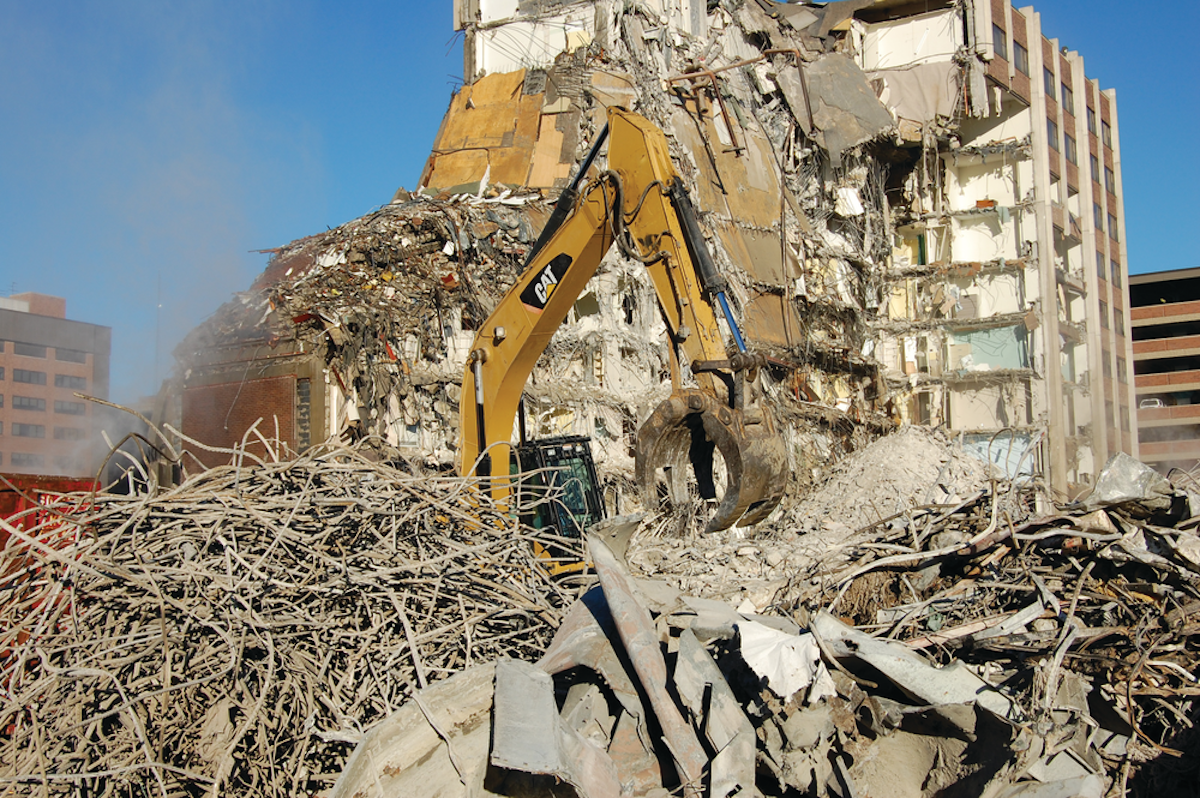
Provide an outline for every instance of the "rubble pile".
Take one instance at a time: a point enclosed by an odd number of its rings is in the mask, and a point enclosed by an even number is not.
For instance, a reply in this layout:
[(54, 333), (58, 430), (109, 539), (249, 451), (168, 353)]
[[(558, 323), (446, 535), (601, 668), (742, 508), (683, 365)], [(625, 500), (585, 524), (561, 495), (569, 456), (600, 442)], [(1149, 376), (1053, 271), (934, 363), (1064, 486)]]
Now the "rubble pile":
[[(646, 575), (658, 575), (681, 590), (729, 600), (738, 605), (747, 600), (758, 612), (795, 603), (801, 574), (829, 572), (861, 555), (860, 546), (877, 544), (881, 526), (890, 529), (903, 527), (913, 517), (955, 506), (969, 498), (979, 501), (991, 484), (988, 464), (963, 450), (939, 431), (910, 425), (869, 444), (831, 466), (823, 476), (814, 475), (814, 489), (786, 505), (779, 517), (752, 529), (742, 530), (733, 537), (680, 535), (678, 517), (656, 516), (639, 531), (629, 561)], [(1014, 515), (1025, 510), (1013, 508)]]
[[(617, 518), (588, 535), (599, 584), (574, 605), (537, 665), (505, 659), (454, 679), (456, 702), (446, 700), (452, 683), (430, 690), (423, 714), (405, 707), (368, 733), (331, 795), (370, 798), (401, 793), (413, 784), (438, 784), (446, 795), (536, 795), (564, 781), (585, 798), (676, 794), (725, 798), (731, 795), (1016, 796), (1194, 795), (1200, 752), (1196, 735), (1200, 621), (1200, 512), (1191, 496), (1128, 456), (1110, 461), (1094, 494), (1083, 504), (1041, 512), (1004, 483), (951, 506), (917, 508), (890, 530), (883, 524), (852, 565), (821, 572), (809, 591), (790, 608), (771, 607), (768, 616), (636, 575), (638, 541), (626, 544), (642, 517)], [(1022, 503), (1028, 512), (1022, 519), (1010, 512)]]
[(537, 544), (576, 561), (579, 544), (521, 527), (468, 482), (372, 462), (359, 450), (328, 448), (292, 461), (213, 469), (155, 496), (78, 495), (39, 509), (39, 525), (17, 517), (1, 523), (10, 540), (0, 555), (0, 635), (0, 792), (7, 794), (126, 796), (208, 795), (307, 796), (330, 786), (362, 732), (403, 703), (415, 690), (465, 668), (506, 655), (535, 660), (545, 650), (566, 606), (578, 595), (567, 580), (548, 577), (553, 561), (533, 556)]

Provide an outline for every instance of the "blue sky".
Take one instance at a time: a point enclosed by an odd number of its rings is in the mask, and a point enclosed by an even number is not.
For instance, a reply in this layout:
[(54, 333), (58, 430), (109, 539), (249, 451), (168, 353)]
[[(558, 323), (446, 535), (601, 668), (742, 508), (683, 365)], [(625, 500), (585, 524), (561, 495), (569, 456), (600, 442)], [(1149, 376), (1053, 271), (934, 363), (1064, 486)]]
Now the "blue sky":
[[(461, 47), (451, 28), (451, 0), (335, 3), (322, 0), (62, 1), (0, 0), (0, 294), (33, 290), (67, 297), (69, 317), (114, 328), (113, 397), (122, 402), (154, 390), (171, 367), (171, 351), (182, 336), (261, 272), (267, 256), (255, 253), (348, 221), (388, 201), (398, 186), (414, 187), (462, 68)], [(1084, 55), (1088, 74), (1117, 89), (1131, 267), (1134, 272), (1200, 266), (1189, 231), (1198, 225), (1189, 201), (1200, 183), (1200, 157), (1195, 142), (1200, 93), (1191, 74), (1192, 33), (1200, 26), (1200, 2), (1167, 0), (1144, 6), (1110, 0), (1058, 0), (1040, 5), (1045, 33)]]

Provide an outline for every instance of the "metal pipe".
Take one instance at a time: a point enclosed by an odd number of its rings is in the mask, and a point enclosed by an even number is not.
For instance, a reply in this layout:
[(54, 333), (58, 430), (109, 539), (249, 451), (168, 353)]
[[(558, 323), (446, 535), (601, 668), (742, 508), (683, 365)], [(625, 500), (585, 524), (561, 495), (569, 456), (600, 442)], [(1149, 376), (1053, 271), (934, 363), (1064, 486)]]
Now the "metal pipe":
[(728, 303), (725, 292), (723, 291), (717, 293), (717, 298), (731, 331), (739, 352), (746, 353), (747, 349), (737, 324), (734, 318)]

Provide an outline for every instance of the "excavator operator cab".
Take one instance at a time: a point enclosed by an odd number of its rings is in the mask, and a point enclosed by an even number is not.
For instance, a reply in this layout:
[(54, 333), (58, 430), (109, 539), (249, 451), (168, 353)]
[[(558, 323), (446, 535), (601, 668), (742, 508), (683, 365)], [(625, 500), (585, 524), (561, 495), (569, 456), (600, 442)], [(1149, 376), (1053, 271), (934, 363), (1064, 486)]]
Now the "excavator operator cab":
[(516, 489), (519, 495), (518, 506), (534, 510), (522, 518), (522, 522), (537, 529), (553, 528), (563, 537), (578, 538), (590, 526), (604, 519), (605, 509), (591, 450), (591, 439), (585, 436), (560, 436), (519, 443), (511, 464), (512, 473), (523, 475)]

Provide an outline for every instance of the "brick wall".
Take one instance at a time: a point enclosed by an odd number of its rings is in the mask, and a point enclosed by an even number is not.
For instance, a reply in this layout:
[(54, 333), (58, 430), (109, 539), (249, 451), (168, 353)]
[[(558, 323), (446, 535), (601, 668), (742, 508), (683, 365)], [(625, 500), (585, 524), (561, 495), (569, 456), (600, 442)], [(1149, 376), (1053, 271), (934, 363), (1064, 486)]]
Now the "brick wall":
[[(292, 450), (296, 450), (295, 429), (295, 375), (190, 387), (184, 390), (182, 401), (182, 427), (185, 435), (209, 445), (230, 448), (240, 444), (244, 435), (257, 419), (263, 418), (257, 429), (269, 440), (274, 438), (277, 418), (279, 438)], [(229, 463), (230, 455), (199, 450), (193, 453), (209, 468)], [(251, 435), (246, 450), (262, 457), (265, 449), (255, 436)]]

